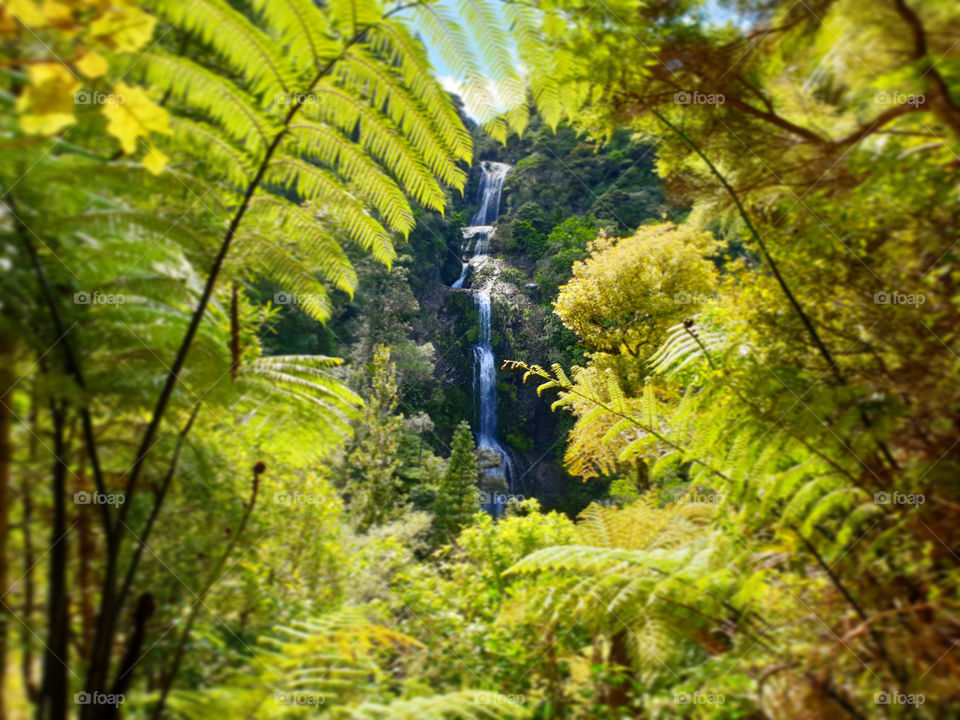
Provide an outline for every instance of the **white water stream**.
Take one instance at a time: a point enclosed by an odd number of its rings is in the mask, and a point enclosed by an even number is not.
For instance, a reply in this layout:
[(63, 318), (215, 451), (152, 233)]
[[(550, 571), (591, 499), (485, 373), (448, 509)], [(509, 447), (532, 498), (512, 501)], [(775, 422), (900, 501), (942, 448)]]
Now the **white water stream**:
[[(492, 310), (490, 291), (494, 279), (490, 279), (484, 286), (471, 290), (477, 307), (479, 332), (477, 343), (473, 346), (474, 360), (474, 379), (473, 383), (477, 414), (476, 432), (478, 448), (495, 451), (500, 457), (500, 467), (488, 469), (486, 473), (498, 475), (504, 479), (508, 488), (512, 491), (513, 469), (510, 457), (497, 439), (497, 409), (496, 364), (492, 344), (491, 318)], [(487, 264), (490, 241), (494, 233), (494, 227), (490, 224), (498, 219), (501, 194), (504, 180), (512, 166), (501, 163), (484, 161), (481, 165), (482, 174), (479, 191), (481, 199), (481, 206), (471, 219), (471, 225), (464, 228), (463, 233), (467, 251), (473, 243), (471, 262), (464, 263), (460, 277), (452, 284), (451, 288), (462, 288), (472, 266), (475, 272)]]

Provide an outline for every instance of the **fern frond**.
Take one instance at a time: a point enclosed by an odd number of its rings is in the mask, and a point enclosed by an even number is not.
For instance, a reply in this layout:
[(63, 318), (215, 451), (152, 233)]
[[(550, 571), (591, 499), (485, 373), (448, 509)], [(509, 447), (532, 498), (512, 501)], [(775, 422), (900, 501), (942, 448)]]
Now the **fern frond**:
[[(157, 241), (166, 238), (170, 246), (176, 243), (181, 247), (194, 252), (204, 252), (213, 247), (214, 239), (203, 234), (202, 229), (189, 227), (175, 218), (134, 209), (114, 209), (112, 210), (97, 210), (80, 214), (48, 219), (36, 224), (37, 231), (67, 231), (75, 233), (85, 233), (94, 237), (113, 236), (124, 236), (130, 239)], [(142, 249), (132, 248), (133, 253), (141, 253)], [(132, 260), (136, 260), (138, 256), (133, 254)]]
[(252, 159), (244, 152), (223, 139), (220, 135), (197, 123), (178, 118), (173, 121), (174, 139), (183, 146), (197, 153), (203, 153), (206, 165), (215, 168), (215, 174), (222, 174), (237, 192), (242, 192), (253, 178), (254, 172)]
[(167, 0), (156, 4), (156, 11), (174, 25), (195, 35), (216, 52), (234, 71), (245, 79), (248, 87), (255, 95), (272, 100), (281, 93), (289, 94), (293, 88), (295, 71), (288, 57), (276, 54), (276, 47), (271, 38), (243, 16), (221, 0)]
[(391, 238), (381, 224), (367, 212), (363, 205), (342, 186), (335, 176), (321, 168), (293, 158), (281, 158), (271, 163), (266, 175), (266, 181), (291, 190), (295, 189), (303, 200), (317, 205), (320, 212), (331, 217), (344, 228), (357, 245), (373, 254), (374, 258), (388, 266), (397, 257)]
[(278, 291), (289, 295), (291, 300), (310, 316), (319, 321), (324, 322), (329, 318), (332, 311), (332, 303), (326, 288), (309, 272), (309, 268), (291, 252), (275, 242), (256, 233), (245, 233), (237, 242), (237, 259), (258, 267), (262, 276), (272, 279), (278, 285)]
[(291, 144), (296, 152), (305, 157), (323, 164), (354, 183), (359, 193), (372, 204), (386, 221), (390, 228), (406, 235), (414, 228), (413, 214), (406, 197), (394, 180), (384, 173), (378, 164), (371, 158), (330, 127), (316, 123), (298, 122), (290, 126)]
[(307, 211), (278, 196), (263, 195), (255, 198), (251, 204), (251, 219), (264, 232), (275, 238), (282, 238), (282, 243), (275, 239), (270, 241), (279, 253), (286, 243), (292, 243), (308, 259), (309, 267), (303, 269), (308, 275), (317, 272), (336, 287), (352, 295), (358, 283), (356, 272), (343, 249), (323, 226)]
[(420, 155), (425, 163), (440, 181), (460, 191), (464, 187), (467, 177), (465, 172), (457, 166), (451, 157), (454, 147), (444, 142), (438, 135), (432, 119), (419, 107), (394, 75), (383, 68), (376, 58), (360, 49), (353, 49), (337, 66), (337, 79), (347, 88), (364, 95), (376, 107), (385, 107), (387, 115)]
[(422, 47), (401, 24), (386, 22), (374, 27), (369, 34), (371, 46), (380, 54), (385, 55), (391, 67), (395, 67), (402, 76), (404, 84), (409, 90), (425, 107), (438, 108), (441, 115), (436, 124), (439, 133), (455, 159), (470, 162), (473, 154), (473, 142), (460, 117), (445, 97), (445, 91), (434, 78), (434, 73), (427, 56)]
[(845, 519), (850, 512), (861, 504), (866, 495), (865, 491), (855, 487), (842, 487), (832, 491), (821, 497), (806, 515), (801, 529), (804, 534), (809, 535), (820, 525), (826, 521), (830, 516), (838, 516)]
[(388, 704), (368, 702), (344, 709), (345, 717), (357, 720), (407, 720), (413, 718), (427, 720), (447, 720), (451, 718), (463, 718), (471, 720), (502, 718), (523, 718), (528, 716), (528, 712), (520, 705), (507, 696), (498, 693), (472, 690), (465, 690), (453, 693), (403, 700), (396, 700)]
[[(436, 3), (416, 5), (412, 12), (418, 31), (424, 33), (433, 49), (461, 84), (460, 93), (471, 111), (485, 128), (497, 118), (498, 112), (497, 100), (491, 91), (489, 80), (477, 60), (475, 52), (466, 32), (451, 8)], [(506, 128), (501, 121), (494, 129), (501, 128), (500, 132), (491, 132), (492, 137), (505, 143)]]
[(555, 130), (564, 115), (560, 80), (556, 71), (551, 69), (558, 54), (555, 49), (548, 48), (540, 33), (540, 26), (543, 16), (542, 11), (529, 5), (518, 3), (506, 3), (502, 8), (513, 38), (517, 46), (517, 54), (526, 66), (539, 69), (534, 73), (530, 73), (527, 79), (534, 103), (547, 125)]
[[(522, 82), (516, 74), (511, 45), (510, 35), (503, 26), (498, 12), (494, 5), (483, 0), (458, 0), (456, 5), (465, 22), (476, 34), (477, 45), (485, 62), (489, 77), (498, 87), (499, 93), (506, 108), (510, 109), (524, 104), (525, 100)], [(523, 131), (523, 126), (514, 126), (518, 133)]]
[(846, 550), (855, 539), (864, 531), (864, 527), (871, 523), (875, 524), (883, 515), (883, 511), (879, 505), (871, 500), (861, 504), (851, 510), (847, 515), (836, 537), (836, 547)]
[(368, 153), (382, 163), (387, 170), (396, 176), (410, 195), (424, 207), (440, 211), (444, 208), (446, 197), (439, 185), (414, 148), (392, 123), (360, 100), (331, 87), (321, 86), (314, 91), (323, 101), (305, 107), (304, 115), (318, 121), (337, 128), (347, 135), (357, 134), (359, 142)]
[(340, 46), (331, 39), (331, 30), (316, 5), (308, 0), (253, 0), (253, 8), (267, 24), (271, 28), (283, 39), (285, 50), (295, 68), (308, 67), (319, 68), (340, 52)]
[(242, 89), (187, 58), (150, 51), (141, 61), (145, 78), (151, 85), (168, 92), (187, 108), (198, 111), (215, 122), (231, 139), (242, 147), (258, 162), (271, 139), (280, 131), (275, 122), (257, 108), (257, 101)]
[(726, 338), (722, 333), (701, 328), (697, 330), (697, 334), (695, 338), (684, 324), (679, 324), (669, 329), (666, 338), (660, 347), (647, 361), (653, 373), (675, 374), (692, 362), (704, 356), (704, 348), (712, 354), (722, 349)]

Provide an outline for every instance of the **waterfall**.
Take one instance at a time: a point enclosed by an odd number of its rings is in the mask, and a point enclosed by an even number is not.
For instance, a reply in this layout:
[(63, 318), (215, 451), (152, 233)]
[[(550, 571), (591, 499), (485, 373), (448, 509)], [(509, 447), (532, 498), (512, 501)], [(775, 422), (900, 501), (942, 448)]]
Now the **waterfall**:
[[(473, 385), (477, 414), (476, 434), (478, 448), (494, 451), (500, 458), (500, 465), (485, 472), (503, 478), (509, 490), (513, 490), (513, 469), (510, 457), (497, 439), (497, 409), (496, 364), (493, 350), (491, 324), (492, 308), (490, 291), (493, 279), (486, 284), (472, 291), (478, 315), (479, 338), (473, 348), (474, 362)], [(471, 267), (477, 270), (487, 264), (490, 241), (494, 233), (494, 228), (490, 223), (496, 222), (499, 216), (500, 198), (504, 180), (511, 166), (501, 163), (485, 161), (481, 165), (482, 175), (479, 189), (480, 207), (471, 219), (471, 225), (463, 229), (466, 251), (473, 242), (472, 255), (469, 263), (464, 263), (460, 277), (453, 283), (452, 288), (462, 288)], [(488, 504), (488, 509), (496, 516), (503, 508), (502, 501)]]
[(451, 288), (456, 289), (460, 289), (465, 281), (470, 267), (468, 262), (462, 262), (462, 268), (461, 273), (457, 280), (451, 285)]
[(480, 449), (487, 449), (496, 452), (500, 458), (500, 465), (487, 471), (503, 478), (507, 484), (508, 489), (512, 490), (513, 472), (511, 458), (497, 440), (497, 409), (496, 366), (491, 338), (491, 298), (487, 290), (481, 290), (474, 295), (478, 313), (479, 337), (474, 349), (474, 392), (478, 409), (477, 444)]
[(485, 161), (481, 163), (482, 174), (480, 188), (481, 206), (471, 220), (471, 226), (485, 226), (497, 220), (499, 216), (499, 209), (500, 197), (504, 180), (511, 166), (503, 163)]

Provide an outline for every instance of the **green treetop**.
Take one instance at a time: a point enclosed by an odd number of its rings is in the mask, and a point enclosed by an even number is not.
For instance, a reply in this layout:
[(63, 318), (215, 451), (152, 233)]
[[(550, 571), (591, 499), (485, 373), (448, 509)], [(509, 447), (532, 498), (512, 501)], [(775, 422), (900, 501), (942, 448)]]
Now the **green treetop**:
[(400, 463), (397, 453), (401, 437), (402, 417), (394, 413), (398, 403), (395, 365), (391, 362), (389, 346), (381, 345), (375, 348), (372, 373), (372, 384), (363, 414), (356, 427), (353, 445), (346, 457), (345, 479), (349, 488), (351, 510), (358, 529), (365, 530), (372, 526), (383, 524), (397, 517), (402, 511), (402, 484), (397, 473)]
[(454, 433), (451, 452), (446, 471), (442, 476), (434, 506), (436, 518), (435, 525), (438, 535), (446, 539), (452, 538), (465, 525), (479, 508), (477, 493), (479, 473), (474, 441), (468, 421), (461, 421)]

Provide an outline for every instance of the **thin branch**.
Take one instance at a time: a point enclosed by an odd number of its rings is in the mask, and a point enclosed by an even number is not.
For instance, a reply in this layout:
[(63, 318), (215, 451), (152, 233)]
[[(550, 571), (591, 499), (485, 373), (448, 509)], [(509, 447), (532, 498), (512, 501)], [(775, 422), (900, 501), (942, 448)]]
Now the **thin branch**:
[(899, 682), (904, 683), (906, 679), (900, 670), (893, 662), (887, 651), (886, 646), (879, 632), (871, 625), (868, 617), (861, 606), (848, 590), (834, 571), (826, 562), (810, 541), (805, 537), (795, 525), (790, 525), (791, 529), (795, 532), (809, 552), (813, 555), (817, 562), (824, 571), (832, 583), (845, 599), (860, 619), (867, 624), (871, 636), (879, 652), (894, 676)]
[(186, 438), (190, 432), (201, 407), (199, 400), (195, 406), (186, 424), (179, 434), (168, 470), (156, 495), (151, 512), (143, 531), (137, 537), (138, 543), (128, 569), (117, 600), (117, 607), (122, 608), (136, 572), (143, 551), (166, 495), (178, 468), (180, 455)]
[[(210, 575), (204, 589), (190, 609), (187, 620), (178, 642), (170, 668), (163, 678), (160, 696), (151, 716), (152, 720), (159, 720), (163, 713), (166, 701), (176, 676), (185, 651), (187, 642), (200, 609), (210, 591), (221, 577), (221, 572), (238, 540), (243, 533), (254, 508), (258, 493), (259, 485), (259, 477), (264, 470), (262, 463), (257, 463), (253, 470), (253, 476), (251, 494), (248, 504), (237, 529)], [(116, 682), (120, 683), (123, 679), (122, 675)]]
[[(35, 245), (32, 240), (30, 231), (20, 218), (14, 197), (8, 193), (7, 201), (19, 235), (25, 247), (53, 323), (60, 344), (63, 348), (65, 367), (68, 374), (72, 376), (82, 390), (86, 391), (86, 386), (82, 372), (68, 335), (69, 330), (64, 322)], [(98, 492), (102, 495), (107, 495), (107, 490), (99, 460), (92, 418), (88, 407), (85, 402), (80, 409), (84, 439)], [(101, 511), (101, 517), (108, 547), (116, 540), (108, 503), (98, 503)]]
[(892, 0), (897, 12), (909, 27), (913, 38), (913, 58), (922, 61), (920, 77), (930, 76), (935, 93), (934, 110), (956, 135), (960, 136), (960, 109), (951, 97), (949, 86), (928, 56), (929, 52), (924, 28), (921, 20), (914, 10), (903, 0)]
[[(827, 347), (781, 273), (778, 265), (773, 258), (737, 194), (725, 177), (694, 141), (685, 133), (668, 120), (664, 115), (655, 109), (650, 109), (654, 116), (676, 134), (706, 163), (712, 174), (716, 177), (733, 201), (743, 222), (760, 249), (767, 264), (788, 300), (801, 321), (821, 356), (827, 364), (829, 371), (841, 385), (848, 385), (845, 379)], [(882, 439), (874, 437), (880, 451), (892, 468), (899, 470), (899, 466)], [(860, 417), (868, 429), (872, 428), (872, 423), (867, 413), (861, 406), (859, 410)]]

